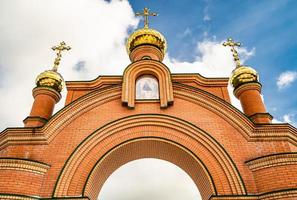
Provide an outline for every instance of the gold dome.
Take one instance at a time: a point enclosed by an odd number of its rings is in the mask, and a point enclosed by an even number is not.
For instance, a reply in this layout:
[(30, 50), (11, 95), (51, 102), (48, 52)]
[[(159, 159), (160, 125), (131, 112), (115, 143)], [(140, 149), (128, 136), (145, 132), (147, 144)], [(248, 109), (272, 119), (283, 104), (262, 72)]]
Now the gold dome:
[(64, 84), (64, 80), (62, 76), (57, 72), (52, 70), (47, 70), (37, 76), (36, 81), (37, 88), (38, 87), (48, 87), (54, 89), (58, 92), (62, 92), (61, 91), (63, 88)]
[(246, 66), (242, 66), (238, 67), (232, 71), (230, 79), (230, 83), (232, 84), (234, 88), (236, 88), (244, 83), (254, 82), (258, 82), (259, 81), (259, 77), (257, 71), (250, 67)]
[(126, 46), (128, 54), (130, 55), (131, 52), (138, 46), (146, 44), (148, 45), (152, 45), (156, 47), (161, 50), (162, 53), (165, 54), (167, 47), (167, 43), (165, 37), (159, 32), (153, 29), (151, 29), (146, 27), (133, 32), (128, 38)]

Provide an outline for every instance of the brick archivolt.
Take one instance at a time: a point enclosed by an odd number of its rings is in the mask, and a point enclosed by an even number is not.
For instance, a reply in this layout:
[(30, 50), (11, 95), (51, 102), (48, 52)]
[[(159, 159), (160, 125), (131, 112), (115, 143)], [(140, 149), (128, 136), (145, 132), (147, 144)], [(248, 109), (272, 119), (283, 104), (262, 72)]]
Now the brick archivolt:
[[(115, 148), (119, 145), (135, 139), (148, 137), (148, 140), (153, 137), (168, 141), (176, 144), (189, 150), (188, 156), (198, 157), (205, 166), (203, 168), (209, 171), (208, 177), (211, 176), (214, 183), (208, 183), (217, 189), (217, 194), (246, 194), (244, 185), (235, 165), (223, 147), (208, 134), (195, 126), (177, 118), (163, 115), (137, 115), (121, 119), (102, 127), (87, 138), (79, 145), (69, 158), (62, 171), (57, 182), (54, 194), (55, 197), (69, 196), (74, 195), (81, 195), (82, 189), (87, 182), (87, 178), (90, 174), (91, 170), (102, 157), (107, 154), (110, 150)], [(193, 181), (199, 186), (198, 179)], [(196, 162), (196, 165), (201, 166), (201, 163)], [(187, 169), (182, 166), (181, 167), (187, 172)], [(106, 180), (100, 180), (102, 183)], [(100, 174), (100, 170), (96, 172)]]
[(100, 159), (92, 170), (87, 180), (82, 194), (91, 198), (89, 199), (97, 199), (98, 194), (106, 179), (120, 166), (130, 161), (145, 158), (155, 158), (168, 161), (178, 166), (188, 173), (199, 189), (203, 199), (208, 199), (211, 195), (216, 193), (213, 183), (213, 181), (209, 173), (201, 161), (194, 156), (190, 151), (175, 143), (156, 137), (144, 137), (127, 141), (117, 146), (102, 157)]
[(22, 171), (26, 171), (38, 174), (45, 174), (50, 167), (49, 165), (38, 162), (33, 161), (29, 160), (20, 159), (6, 158), (0, 158), (0, 170), (13, 170)]
[(139, 60), (141, 61), (134, 62), (126, 68), (125, 72), (124, 70), (122, 89), (122, 102), (130, 108), (134, 108), (135, 104), (135, 87), (136, 79), (142, 75), (151, 75), (155, 76), (158, 80), (159, 84), (160, 100), (160, 107), (165, 108), (169, 106), (169, 105), (173, 103), (173, 91), (172, 86), (171, 75), (169, 70), (163, 63), (153, 60)]

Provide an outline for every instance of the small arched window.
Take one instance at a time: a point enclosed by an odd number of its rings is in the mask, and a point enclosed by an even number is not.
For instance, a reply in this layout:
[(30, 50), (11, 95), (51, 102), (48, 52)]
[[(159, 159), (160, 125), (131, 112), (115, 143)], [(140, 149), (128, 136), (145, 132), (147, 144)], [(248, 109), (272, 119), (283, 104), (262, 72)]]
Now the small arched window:
[(155, 99), (159, 99), (159, 86), (158, 81), (154, 76), (150, 75), (142, 75), (144, 76), (140, 76), (136, 81), (136, 100), (144, 100)]

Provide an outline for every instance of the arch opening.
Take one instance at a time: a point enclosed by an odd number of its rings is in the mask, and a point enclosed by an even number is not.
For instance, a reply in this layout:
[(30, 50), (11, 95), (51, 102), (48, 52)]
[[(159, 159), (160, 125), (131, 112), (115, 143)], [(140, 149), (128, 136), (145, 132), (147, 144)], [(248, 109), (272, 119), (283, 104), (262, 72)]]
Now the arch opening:
[(198, 189), (189, 175), (179, 167), (167, 161), (151, 158), (145, 158), (132, 161), (125, 164), (120, 167), (110, 175), (104, 184), (97, 199), (100, 200), (111, 200), (115, 199), (122, 200), (134, 200), (139, 199), (148, 200), (152, 199), (157, 200), (162, 200), (167, 199), (174, 200), (178, 200), (182, 199), (187, 200), (202, 200)]
[(93, 168), (85, 185), (83, 195), (88, 197), (92, 200), (96, 200), (105, 182), (110, 176), (114, 172), (122, 166), (132, 161), (145, 158), (153, 158), (167, 161), (179, 167), (189, 175), (200, 192), (203, 199), (209, 199), (212, 194), (213, 196), (216, 192), (214, 187), (212, 178), (202, 162), (190, 152), (177, 144), (158, 138), (140, 138), (135, 140), (127, 141), (111, 150), (101, 158)]

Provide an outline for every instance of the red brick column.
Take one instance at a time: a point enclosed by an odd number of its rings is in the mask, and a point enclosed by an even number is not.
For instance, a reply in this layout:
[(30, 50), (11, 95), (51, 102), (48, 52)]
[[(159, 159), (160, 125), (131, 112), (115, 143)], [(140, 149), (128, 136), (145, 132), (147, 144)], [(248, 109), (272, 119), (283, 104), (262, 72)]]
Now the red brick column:
[(61, 94), (55, 90), (50, 88), (44, 87), (37, 87), (33, 89), (33, 93), (34, 101), (29, 117), (27, 117), (24, 121), (25, 127), (36, 127), (44, 125), (47, 121), (52, 115), (54, 108), (55, 104), (61, 99)]
[(269, 113), (266, 112), (265, 106), (262, 100), (261, 93), (261, 84), (257, 82), (252, 82), (248, 83), (245, 83), (234, 89), (234, 95), (240, 100), (242, 107), (243, 111), (253, 122), (258, 123), (271, 123), (272, 117)]

